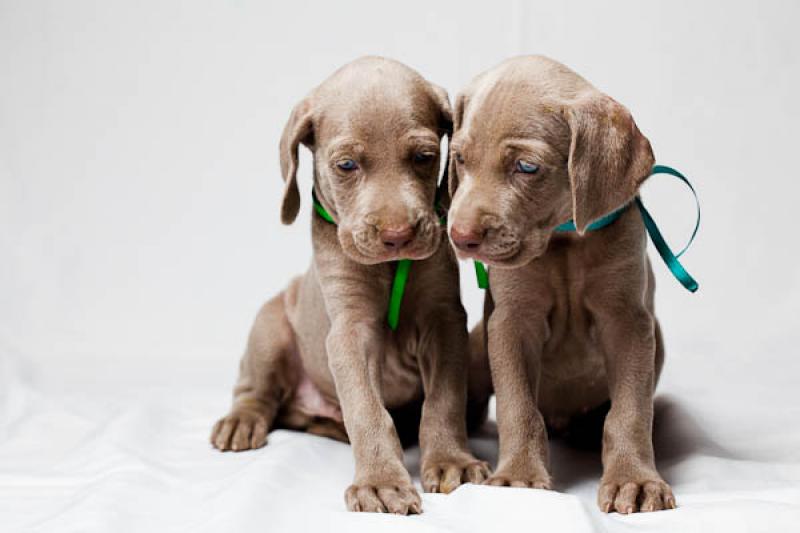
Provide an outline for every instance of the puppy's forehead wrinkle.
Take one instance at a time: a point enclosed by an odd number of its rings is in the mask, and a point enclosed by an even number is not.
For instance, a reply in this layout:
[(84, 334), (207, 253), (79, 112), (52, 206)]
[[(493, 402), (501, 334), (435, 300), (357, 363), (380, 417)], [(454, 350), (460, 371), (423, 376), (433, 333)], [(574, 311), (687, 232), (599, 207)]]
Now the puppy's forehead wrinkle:
[(335, 138), (331, 140), (327, 150), (328, 156), (333, 156), (342, 153), (350, 153), (358, 155), (365, 151), (365, 146), (356, 138), (342, 136), (344, 137)]
[(337, 93), (343, 96), (380, 84), (386, 87), (412, 84), (424, 82), (424, 78), (411, 68), (401, 63), (391, 59), (374, 56), (370, 56), (357, 59), (341, 67), (319, 85), (319, 90), (324, 92)]
[(353, 129), (360, 129), (362, 134), (376, 134), (380, 128), (393, 133), (398, 127), (407, 129), (421, 124), (436, 128), (440, 112), (438, 104), (434, 99), (430, 84), (417, 73), (404, 65), (388, 59), (367, 57), (348, 64), (322, 83), (315, 91), (316, 99), (328, 122), (333, 122), (339, 127), (345, 125)]
[(419, 145), (431, 144), (438, 148), (439, 146), (439, 137), (430, 130), (422, 128), (413, 128), (404, 135), (404, 140), (409, 143)]
[(541, 55), (524, 55), (508, 59), (494, 68), (501, 73), (504, 79), (512, 81), (521, 80), (538, 88), (540, 92), (556, 94), (564, 98), (574, 98), (586, 90), (593, 90), (594, 88), (587, 80), (563, 64)]
[(559, 151), (559, 142), (555, 145), (545, 141), (544, 139), (550, 140), (554, 138), (558, 138), (558, 135), (553, 135), (541, 133), (537, 133), (528, 137), (509, 137), (500, 142), (501, 149), (513, 154), (520, 153), (527, 157), (531, 157), (536, 162), (541, 162), (553, 164), (558, 164), (566, 161), (566, 149)]
[(497, 143), (503, 136), (517, 134), (531, 137), (548, 138), (564, 129), (563, 110), (580, 100), (601, 94), (590, 83), (569, 68), (543, 56), (520, 56), (506, 61), (475, 79), (464, 95), (469, 96), (462, 127), (472, 135), (492, 139)]
[(409, 104), (409, 98), (397, 98), (354, 98), (347, 102), (342, 102), (331, 108), (326, 109), (318, 124), (319, 142), (327, 144), (360, 144), (372, 147), (378, 144), (395, 145), (403, 145), (428, 143), (438, 145), (440, 134), (437, 130), (434, 109), (425, 115)]

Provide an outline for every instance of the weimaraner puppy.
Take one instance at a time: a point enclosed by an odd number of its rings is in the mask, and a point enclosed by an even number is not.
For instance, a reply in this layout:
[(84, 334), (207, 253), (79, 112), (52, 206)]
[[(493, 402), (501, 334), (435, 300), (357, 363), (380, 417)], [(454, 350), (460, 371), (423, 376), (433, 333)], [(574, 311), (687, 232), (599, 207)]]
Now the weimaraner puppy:
[[(312, 214), (313, 259), (309, 270), (263, 306), (255, 320), (241, 365), (231, 412), (214, 425), (210, 442), (220, 450), (240, 451), (264, 446), (268, 431), (281, 426), (350, 441), (355, 457), (355, 477), (344, 498), (351, 511), (420, 513), (421, 500), (404, 465), (402, 447), (391, 415), (416, 410), (421, 451), (421, 477), (425, 491), (448, 493), (464, 482), (482, 483), (489, 474), (488, 465), (469, 453), (466, 430), (467, 372), (470, 362), (465, 312), (460, 301), (457, 263), (435, 209), (441, 137), (452, 130), (451, 110), (446, 92), (397, 61), (368, 56), (343, 66), (294, 107), (279, 144), (284, 186), (281, 219), (286, 225), (294, 222), (301, 202), (296, 179), (300, 143), (313, 152), (315, 197), (334, 222)], [(412, 259), (396, 332), (387, 325), (387, 306), (398, 259)], [(484, 395), (475, 410), (481, 417), (488, 395)]]
[[(475, 331), (476, 338), (485, 338), (496, 396), (500, 451), (497, 470), (486, 482), (491, 485), (551, 488), (548, 470), (547, 430), (560, 431), (577, 418), (610, 403), (603, 429), (602, 448), (603, 474), (597, 499), (602, 511), (627, 513), (676, 507), (671, 489), (656, 470), (652, 440), (653, 394), (664, 360), (662, 335), (653, 309), (654, 279), (646, 250), (646, 231), (637, 209), (625, 209), (616, 221), (599, 230), (588, 230), (591, 223), (631, 203), (655, 162), (649, 142), (638, 129), (628, 110), (566, 67), (542, 56), (513, 58), (478, 76), (457, 98), (454, 113), (455, 131), (451, 146), (449, 234), (460, 258), (473, 258), (492, 265), (482, 331)], [(572, 219), (577, 232), (555, 232), (556, 227)]]

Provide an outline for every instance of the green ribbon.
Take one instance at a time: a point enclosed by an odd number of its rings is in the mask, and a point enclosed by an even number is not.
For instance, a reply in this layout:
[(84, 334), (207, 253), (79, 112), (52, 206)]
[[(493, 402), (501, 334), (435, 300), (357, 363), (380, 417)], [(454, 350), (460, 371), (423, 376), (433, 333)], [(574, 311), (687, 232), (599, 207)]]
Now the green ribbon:
[(402, 259), (398, 261), (392, 286), (387, 317), (388, 323), (392, 330), (396, 330), (399, 322), (400, 309), (411, 264), (411, 259)]
[[(689, 240), (682, 250), (678, 254), (673, 253), (663, 236), (653, 218), (645, 207), (640, 197), (636, 197), (634, 201), (641, 214), (645, 227), (653, 243), (662, 259), (676, 279), (690, 292), (696, 292), (700, 285), (685, 269), (678, 259), (686, 252), (694, 240), (700, 226), (700, 206), (696, 191), (687, 178), (674, 168), (663, 165), (655, 165), (651, 171), (650, 176), (658, 174), (668, 174), (678, 178), (689, 187), (695, 199), (697, 215), (694, 229)], [(587, 231), (595, 231), (608, 226), (617, 220), (620, 216), (630, 205), (626, 205), (587, 226)], [(485, 266), (480, 261), (475, 261), (475, 266), (478, 286), (483, 289), (488, 288), (488, 277)], [(554, 231), (559, 232), (572, 232), (577, 231), (573, 219), (556, 227)]]
[(487, 289), (489, 285), (488, 273), (486, 268), (484, 264), (480, 261), (474, 259), (474, 264), (476, 275), (477, 284), (479, 288), (483, 289)]
[(312, 191), (313, 202), (314, 208), (317, 214), (324, 220), (329, 223), (336, 225), (336, 223), (329, 213), (327, 211), (321, 204), (318, 200), (316, 196), (315, 192)]
[[(411, 259), (402, 259), (396, 262), (396, 268), (392, 286), (387, 316), (387, 321), (389, 326), (392, 330), (396, 330), (399, 322), (400, 309), (405, 290), (411, 264)], [(322, 219), (331, 224), (336, 225), (335, 221), (319, 201), (314, 191), (312, 191), (313, 205), (316, 212)]]

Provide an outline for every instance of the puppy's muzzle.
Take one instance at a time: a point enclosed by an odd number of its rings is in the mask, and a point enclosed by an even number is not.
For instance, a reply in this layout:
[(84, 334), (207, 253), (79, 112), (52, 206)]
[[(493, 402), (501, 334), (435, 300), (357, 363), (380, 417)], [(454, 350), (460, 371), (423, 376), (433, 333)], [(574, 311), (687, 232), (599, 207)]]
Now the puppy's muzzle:
[(379, 237), (384, 247), (387, 251), (396, 252), (403, 249), (412, 243), (416, 233), (416, 227), (409, 224), (403, 224), (401, 225), (395, 225), (382, 228), (379, 232)]
[(486, 230), (482, 228), (462, 228), (454, 225), (451, 229), (450, 234), (451, 239), (455, 247), (462, 251), (469, 252), (476, 252), (482, 243), (486, 235)]
[(440, 231), (437, 218), (433, 215), (423, 215), (407, 217), (394, 217), (394, 220), (382, 220), (379, 216), (371, 214), (364, 218), (358, 230), (353, 232), (353, 242), (358, 252), (369, 260), (386, 261), (407, 258), (416, 260), (428, 257), (438, 248)]
[(455, 222), (450, 229), (450, 239), (462, 259), (471, 258), (491, 262), (504, 261), (513, 256), (519, 251), (520, 241), (516, 234), (494, 217), (486, 216), (480, 224), (472, 225)]

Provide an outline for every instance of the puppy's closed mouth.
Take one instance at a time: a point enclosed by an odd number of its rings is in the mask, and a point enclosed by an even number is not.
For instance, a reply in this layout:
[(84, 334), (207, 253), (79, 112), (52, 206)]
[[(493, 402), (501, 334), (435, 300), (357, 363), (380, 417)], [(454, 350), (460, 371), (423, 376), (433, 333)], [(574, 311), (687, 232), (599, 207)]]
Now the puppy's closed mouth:
[(458, 220), (454, 219), (448, 230), (449, 238), (458, 259), (463, 260), (473, 259), (491, 265), (503, 265), (516, 259), (521, 253), (524, 246), (524, 241), (515, 230), (497, 216), (493, 215), (484, 215), (476, 229), (461, 230), (460, 227), (471, 227), (468, 223), (464, 226), (460, 225)]
[(514, 265), (515, 259), (519, 257), (521, 250), (519, 247), (506, 253), (494, 254), (486, 254), (478, 252), (477, 253), (465, 254), (466, 258), (477, 260), (482, 262), (490, 266), (496, 266), (500, 267)]
[(354, 231), (349, 236), (340, 237), (340, 241), (345, 252), (358, 262), (365, 264), (374, 264), (407, 259), (412, 260), (423, 260), (432, 256), (438, 249), (441, 243), (442, 231), (437, 223), (427, 221), (420, 224), (417, 233), (412, 241), (398, 247), (390, 246), (381, 242), (379, 234), (373, 229)]
[(417, 260), (423, 260), (428, 258), (434, 254), (438, 246), (433, 245), (422, 244), (418, 246), (412, 246), (407, 249), (399, 250), (401, 251), (386, 254), (386, 261), (391, 261), (404, 259)]
[(349, 249), (343, 246), (343, 250), (355, 260), (363, 264), (376, 264), (407, 259), (416, 261), (427, 259), (433, 255), (438, 248), (437, 243), (429, 245), (421, 243), (418, 245), (413, 244), (398, 250), (386, 250), (377, 252), (373, 249), (360, 246), (358, 242), (354, 241), (355, 246)]

